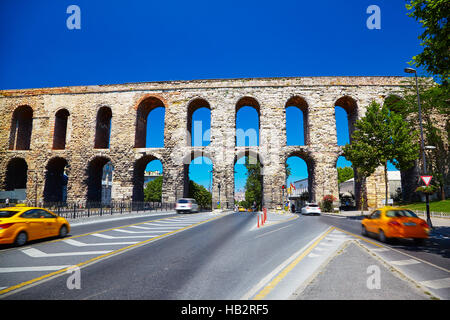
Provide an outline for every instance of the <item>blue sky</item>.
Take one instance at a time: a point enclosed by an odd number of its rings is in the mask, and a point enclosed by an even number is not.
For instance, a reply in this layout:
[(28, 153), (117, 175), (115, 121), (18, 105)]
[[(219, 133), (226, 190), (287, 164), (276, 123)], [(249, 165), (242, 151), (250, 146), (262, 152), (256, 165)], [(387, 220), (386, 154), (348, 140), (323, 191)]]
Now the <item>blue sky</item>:
[[(405, 0), (356, 0), (338, 1), (330, 0), (302, 1), (296, 0), (258, 1), (133, 1), (45, 0), (37, 1), (15, 0), (0, 0), (0, 89), (36, 88), (43, 87), (108, 84), (153, 81), (245, 77), (309, 76), (335, 76), (404, 75), (403, 69), (411, 58), (422, 50), (418, 37), (422, 28), (415, 20), (406, 16)], [(81, 10), (81, 30), (69, 30), (66, 25), (68, 5), (77, 4)], [(378, 5), (381, 10), (381, 30), (368, 30), (366, 21), (370, 15), (365, 12), (369, 5)], [(294, 177), (301, 177), (305, 171), (299, 164), (295, 168)], [(338, 128), (338, 141), (343, 133)], [(338, 115), (338, 124), (345, 120)], [(200, 120), (208, 117), (198, 114)]]

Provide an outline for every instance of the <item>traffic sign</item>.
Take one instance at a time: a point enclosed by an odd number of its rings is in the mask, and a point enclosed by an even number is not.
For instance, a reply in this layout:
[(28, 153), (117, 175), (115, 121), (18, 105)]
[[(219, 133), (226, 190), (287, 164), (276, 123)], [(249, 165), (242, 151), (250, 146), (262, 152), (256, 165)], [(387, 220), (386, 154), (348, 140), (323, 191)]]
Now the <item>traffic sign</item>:
[(432, 178), (432, 176), (421, 176), (421, 178), (425, 184), (427, 186), (428, 186)]

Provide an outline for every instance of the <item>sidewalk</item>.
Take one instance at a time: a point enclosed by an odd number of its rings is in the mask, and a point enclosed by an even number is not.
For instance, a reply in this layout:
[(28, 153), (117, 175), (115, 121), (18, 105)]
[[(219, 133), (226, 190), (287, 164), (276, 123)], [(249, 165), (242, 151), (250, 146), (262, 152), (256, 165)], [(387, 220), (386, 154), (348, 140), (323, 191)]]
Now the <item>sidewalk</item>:
[[(337, 252), (334, 257), (330, 260), (317, 271), (315, 277), (308, 283), (302, 286), (292, 295), (290, 299), (301, 300), (428, 300), (434, 297), (419, 289), (410, 281), (402, 278), (399, 274), (389, 270), (384, 263), (370, 254), (354, 241), (349, 241), (346, 245)], [(375, 271), (380, 275), (377, 280)]]

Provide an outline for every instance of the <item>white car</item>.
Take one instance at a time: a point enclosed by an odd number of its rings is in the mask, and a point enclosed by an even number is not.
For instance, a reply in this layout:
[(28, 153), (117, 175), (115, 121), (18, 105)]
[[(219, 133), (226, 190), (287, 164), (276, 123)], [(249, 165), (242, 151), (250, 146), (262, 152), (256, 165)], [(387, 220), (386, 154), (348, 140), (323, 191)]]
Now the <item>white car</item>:
[(188, 212), (192, 213), (194, 212), (198, 212), (198, 205), (195, 199), (191, 198), (180, 198), (182, 199), (178, 199), (176, 204), (175, 211), (176, 209), (177, 213), (184, 212)]
[(301, 213), (304, 214), (315, 214), (319, 215), (321, 214), (321, 210), (318, 204), (314, 203), (307, 203), (303, 208), (302, 206)]

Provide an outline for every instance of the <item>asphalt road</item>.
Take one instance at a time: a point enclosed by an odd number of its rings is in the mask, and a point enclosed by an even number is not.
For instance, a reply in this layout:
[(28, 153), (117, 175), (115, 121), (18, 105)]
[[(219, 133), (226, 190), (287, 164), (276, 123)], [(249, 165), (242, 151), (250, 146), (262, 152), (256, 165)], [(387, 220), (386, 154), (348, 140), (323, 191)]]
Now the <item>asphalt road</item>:
[[(412, 240), (406, 239), (394, 239), (391, 241), (382, 244), (390, 247), (404, 253), (428, 262), (437, 266), (450, 270), (450, 237), (447, 237), (447, 231), (443, 232), (438, 227), (436, 231), (432, 231), (429, 238), (424, 245), (415, 245)], [(361, 234), (361, 216), (339, 218), (332, 216), (322, 215), (320, 218), (321, 222), (338, 227), (349, 232), (359, 235)], [(368, 239), (381, 244), (375, 236)]]
[[(39, 241), (22, 248), (0, 248), (0, 299), (41, 299), (46, 300), (73, 299), (77, 300), (114, 299), (162, 299), (166, 300), (193, 299), (224, 300), (260, 297), (266, 298), (279, 297), (296, 289), (308, 272), (313, 272), (327, 257), (313, 250), (319, 250), (321, 245), (333, 253), (349, 236), (329, 226), (334, 226), (359, 236), (359, 221), (326, 216), (314, 217), (297, 216), (256, 229), (256, 217), (254, 213), (234, 213), (224, 214), (201, 213), (189, 215), (168, 214), (157, 216), (102, 222), (73, 227), (70, 236), (62, 240)], [(447, 252), (442, 254), (432, 249), (428, 251), (406, 244), (408, 248), (398, 248), (417, 255), (444, 268), (448, 267)], [(79, 265), (79, 289), (73, 281), (76, 272), (61, 272), (63, 266)], [(402, 247), (404, 243), (391, 245)], [(270, 279), (275, 285), (267, 284)]]

